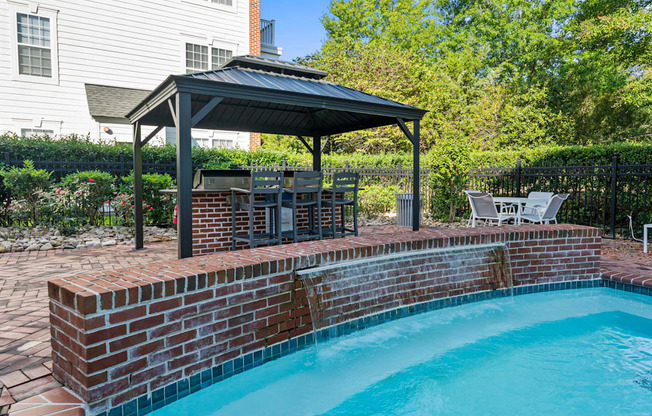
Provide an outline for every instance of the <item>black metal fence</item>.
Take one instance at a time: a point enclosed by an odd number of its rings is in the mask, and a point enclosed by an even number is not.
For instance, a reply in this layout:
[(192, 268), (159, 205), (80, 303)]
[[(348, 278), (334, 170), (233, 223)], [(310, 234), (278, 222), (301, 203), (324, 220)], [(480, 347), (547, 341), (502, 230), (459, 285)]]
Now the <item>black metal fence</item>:
[[(87, 171), (96, 170), (111, 173), (119, 177), (123, 177), (129, 174), (133, 169), (133, 161), (130, 154), (128, 155), (121, 153), (116, 161), (99, 161), (95, 162), (87, 161), (67, 161), (45, 160), (33, 160), (34, 166), (38, 169), (42, 169), (53, 172), (55, 178), (60, 179), (66, 175), (80, 171)], [(176, 176), (176, 164), (147, 163), (143, 163), (143, 173), (165, 173)], [(4, 152), (2, 162), (7, 166), (22, 166), (24, 162), (22, 159), (14, 159), (9, 152)]]
[[(648, 196), (648, 189), (652, 184), (652, 164), (620, 164), (615, 155), (611, 164), (586, 166), (524, 166), (519, 162), (514, 167), (480, 168), (471, 170), (467, 188), (490, 192), (495, 196), (524, 196), (533, 191), (545, 191), (559, 193), (570, 193), (571, 197), (563, 204), (558, 219), (562, 222), (594, 226), (603, 230), (604, 234), (614, 237), (618, 235), (629, 236), (629, 214), (632, 218), (635, 232), (640, 233), (643, 224), (652, 223), (652, 196)], [(391, 168), (369, 168), (351, 167), (347, 164), (343, 167), (324, 167), (323, 171), (327, 177), (335, 172), (353, 171), (360, 172), (360, 187), (381, 186), (396, 186), (400, 192), (412, 192), (412, 168), (399, 166)], [(52, 171), (58, 180), (67, 174), (87, 170), (98, 170), (112, 173), (119, 177), (129, 174), (133, 166), (131, 157), (121, 154), (118, 161), (110, 162), (34, 161), (35, 167)], [(421, 168), (420, 188), (424, 198), (424, 208), (428, 210), (434, 195), (428, 179), (430, 170)], [(143, 163), (143, 173), (166, 173), (176, 177), (176, 164), (163, 164)], [(283, 163), (276, 166), (240, 166), (241, 169), (261, 170), (265, 169), (290, 170), (309, 170), (309, 166), (290, 166)], [(23, 160), (15, 160), (5, 151), (3, 162), (10, 167), (23, 165)]]
[(652, 223), (652, 199), (647, 192), (652, 182), (652, 164), (619, 164), (618, 157), (614, 156), (611, 164), (588, 166), (522, 166), (520, 162), (512, 168), (482, 168), (472, 170), (468, 188), (490, 192), (495, 196), (524, 196), (533, 191), (542, 191), (572, 194), (563, 205), (557, 218), (562, 222), (594, 226), (602, 229), (604, 234), (613, 237), (630, 235), (628, 215), (632, 217), (635, 232), (640, 236), (643, 224)]
[[(362, 188), (368, 188), (372, 186), (391, 187), (397, 187), (399, 192), (412, 192), (413, 186), (413, 170), (411, 166), (404, 168), (399, 164), (396, 168), (382, 168), (350, 167), (346, 162), (344, 167), (323, 167), (322, 170), (325, 177), (325, 181), (329, 181), (328, 177), (337, 172), (358, 172), (360, 176), (360, 181), (359, 186)], [(433, 196), (432, 188), (428, 184), (429, 169), (420, 169), (420, 191), (424, 196), (424, 207), (430, 207), (430, 201)], [(312, 168), (308, 166), (290, 166), (283, 163), (281, 165), (271, 166), (242, 166), (241, 169), (254, 170), (263, 170), (268, 169), (285, 171), (304, 170), (308, 170)]]

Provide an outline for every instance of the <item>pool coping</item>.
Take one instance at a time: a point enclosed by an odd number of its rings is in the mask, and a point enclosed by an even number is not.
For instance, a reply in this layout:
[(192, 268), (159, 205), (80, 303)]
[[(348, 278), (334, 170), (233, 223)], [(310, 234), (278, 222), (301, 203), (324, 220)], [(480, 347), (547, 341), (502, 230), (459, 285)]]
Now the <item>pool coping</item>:
[(329, 328), (318, 330), (317, 334), (309, 333), (244, 355), (223, 363), (210, 369), (178, 381), (171, 385), (157, 389), (150, 395), (143, 395), (108, 411), (102, 412), (96, 416), (142, 416), (150, 413), (189, 395), (246, 371), (307, 348), (315, 344), (315, 340), (341, 336), (399, 319), (436, 310), (494, 299), (528, 294), (577, 289), (584, 289), (605, 287), (652, 297), (652, 287), (645, 287), (625, 282), (619, 282), (603, 277), (596, 279), (546, 283), (518, 286), (508, 289), (478, 292), (434, 300), (378, 313), (342, 323)]

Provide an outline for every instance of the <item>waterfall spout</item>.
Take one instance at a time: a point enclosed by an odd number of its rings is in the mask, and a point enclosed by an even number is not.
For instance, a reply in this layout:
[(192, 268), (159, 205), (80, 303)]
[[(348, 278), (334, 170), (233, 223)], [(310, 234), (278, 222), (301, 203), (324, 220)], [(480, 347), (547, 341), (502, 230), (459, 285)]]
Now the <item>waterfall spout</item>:
[(407, 307), (417, 310), (421, 304), (438, 299), (452, 300), (457, 296), (480, 292), (501, 291), (503, 295), (511, 295), (513, 284), (509, 255), (505, 244), (485, 244), (448, 247), (374, 257), (303, 270), (297, 272), (306, 289), (315, 339), (320, 341), (347, 333), (343, 324), (358, 319), (373, 325), (373, 317), (379, 315), (391, 317), (397, 310)]

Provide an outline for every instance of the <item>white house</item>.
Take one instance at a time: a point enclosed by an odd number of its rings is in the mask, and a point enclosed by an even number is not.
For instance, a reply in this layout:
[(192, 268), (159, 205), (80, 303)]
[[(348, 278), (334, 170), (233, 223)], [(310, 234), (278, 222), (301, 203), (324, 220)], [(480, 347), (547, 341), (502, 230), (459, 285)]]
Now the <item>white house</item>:
[[(249, 54), (278, 58), (282, 51), (273, 44), (274, 21), (260, 20), (260, 0), (0, 0), (0, 132), (12, 131), (22, 135), (43, 134), (55, 135), (88, 134), (95, 139), (131, 141), (131, 128), (124, 115), (170, 74), (186, 73), (213, 69), (228, 60), (231, 56)], [(198, 145), (249, 148), (251, 139), (255, 148), (259, 136), (246, 133), (194, 130), (192, 135)], [(161, 143), (175, 137), (173, 129), (168, 129), (154, 139)]]

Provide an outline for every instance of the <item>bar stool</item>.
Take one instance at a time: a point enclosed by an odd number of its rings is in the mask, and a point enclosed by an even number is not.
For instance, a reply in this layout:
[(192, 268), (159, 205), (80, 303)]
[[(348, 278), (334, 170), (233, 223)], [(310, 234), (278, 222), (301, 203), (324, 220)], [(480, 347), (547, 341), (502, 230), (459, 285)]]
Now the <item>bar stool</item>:
[[(324, 234), (332, 236), (333, 238), (351, 235), (358, 236), (357, 213), (357, 200), (359, 177), (358, 172), (338, 172), (333, 174), (333, 185), (331, 189), (324, 189), (330, 194), (330, 198), (322, 200), (322, 206), (331, 208), (331, 227), (324, 229)], [(345, 223), (345, 206), (353, 206), (353, 229), (346, 228)], [(341, 226), (337, 227), (336, 214), (336, 210), (338, 206), (341, 208)]]
[[(298, 171), (294, 173), (292, 189), (284, 189), (285, 194), (291, 194), (291, 199), (282, 201), (282, 207), (292, 209), (292, 216), (293, 226), (292, 231), (283, 232), (284, 237), (291, 238), (295, 243), (299, 241), (308, 240), (322, 239), (321, 218), (321, 204), (323, 176), (322, 172), (312, 171)], [(308, 209), (308, 227), (300, 230), (298, 228), (298, 210), (302, 208)]]
[[(251, 172), (250, 189), (231, 188), (232, 208), (232, 249), (235, 250), (237, 241), (244, 241), (249, 243), (250, 248), (264, 244), (280, 244), (282, 239), (281, 230), (281, 212), (283, 176), (283, 172), (267, 171)], [(254, 224), (254, 211), (258, 208), (270, 208), (271, 219), (270, 232), (255, 233)], [(236, 218), (238, 210), (248, 211), (248, 229), (246, 234), (237, 234), (236, 229), (237, 223)]]

